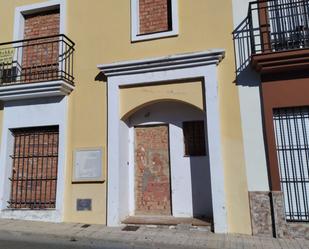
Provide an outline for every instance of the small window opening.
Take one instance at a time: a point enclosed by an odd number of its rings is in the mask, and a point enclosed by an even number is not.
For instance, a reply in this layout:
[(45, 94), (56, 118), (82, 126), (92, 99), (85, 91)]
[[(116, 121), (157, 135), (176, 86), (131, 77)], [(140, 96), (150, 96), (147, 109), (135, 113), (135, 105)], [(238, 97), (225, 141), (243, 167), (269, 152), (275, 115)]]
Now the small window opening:
[(185, 156), (206, 156), (205, 141), (204, 121), (186, 121), (188, 122), (183, 122), (184, 146), (185, 148)]

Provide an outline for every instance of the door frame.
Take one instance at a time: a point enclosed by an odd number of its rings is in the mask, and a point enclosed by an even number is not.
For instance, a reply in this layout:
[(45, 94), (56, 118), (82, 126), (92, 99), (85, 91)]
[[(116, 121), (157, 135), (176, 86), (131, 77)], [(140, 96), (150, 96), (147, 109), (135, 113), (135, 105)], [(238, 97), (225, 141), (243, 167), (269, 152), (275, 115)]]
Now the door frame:
[[(132, 144), (131, 136), (128, 142), (127, 135), (133, 136), (125, 121), (121, 119), (119, 111), (120, 109), (120, 88), (124, 86), (158, 84), (170, 81), (193, 79), (200, 78), (203, 83), (203, 92), (207, 109), (205, 109), (205, 115), (207, 122), (207, 131), (211, 181), (211, 188), (213, 200), (213, 207), (214, 229), (216, 233), (228, 233), (227, 205), (224, 175), (223, 152), (221, 142), (221, 133), (220, 129), (221, 125), (219, 105), (217, 66), (223, 58), (225, 53), (224, 50), (209, 50), (197, 53), (190, 53), (179, 55), (173, 55), (165, 57), (145, 59), (136, 61), (124, 61), (117, 63), (98, 65), (99, 69), (107, 79), (107, 176), (108, 180), (107, 185), (107, 226), (121, 226), (121, 220), (130, 215), (131, 207), (129, 203), (130, 197), (130, 189), (127, 187), (131, 177), (128, 171), (131, 159), (127, 149)], [(161, 67), (158, 68), (156, 63), (160, 63)], [(143, 65), (143, 69), (139, 68)]]

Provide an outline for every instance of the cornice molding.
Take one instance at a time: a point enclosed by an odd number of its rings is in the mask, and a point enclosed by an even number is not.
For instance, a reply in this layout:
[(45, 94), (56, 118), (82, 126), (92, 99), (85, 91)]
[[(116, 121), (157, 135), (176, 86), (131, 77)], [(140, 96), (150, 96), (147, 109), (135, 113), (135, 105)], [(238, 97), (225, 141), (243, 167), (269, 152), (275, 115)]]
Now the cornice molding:
[(222, 49), (216, 49), (200, 52), (190, 53), (174, 55), (162, 57), (154, 58), (139, 60), (135, 60), (119, 62), (114, 62), (116, 63), (97, 65), (98, 69), (107, 77), (124, 75), (145, 73), (159, 71), (175, 70), (176, 69), (189, 68), (203, 66), (213, 64), (218, 65), (222, 60), (225, 56), (225, 51)]
[(0, 86), (0, 100), (3, 101), (13, 100), (26, 99), (44, 97), (69, 95), (73, 90), (74, 86), (63, 81), (50, 81), (52, 82), (34, 83), (30, 83), (10, 85)]

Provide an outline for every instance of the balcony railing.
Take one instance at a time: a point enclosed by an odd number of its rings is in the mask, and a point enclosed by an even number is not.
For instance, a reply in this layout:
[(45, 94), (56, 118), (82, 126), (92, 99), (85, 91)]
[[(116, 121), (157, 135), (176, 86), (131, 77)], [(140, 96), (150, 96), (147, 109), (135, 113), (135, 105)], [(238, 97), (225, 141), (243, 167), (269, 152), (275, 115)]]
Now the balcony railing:
[(61, 35), (50, 36), (16, 41), (3, 43), (0, 43), (0, 86), (5, 86), (15, 84), (31, 83), (51, 81), (62, 80), (70, 84), (74, 85), (73, 68), (74, 42), (70, 40), (67, 36), (61, 34)]
[(262, 1), (250, 2), (249, 7), (248, 14), (244, 21), (234, 30), (233, 35), (236, 52), (237, 56), (236, 60), (237, 64), (237, 71), (243, 70), (249, 63), (251, 55), (263, 53), (283, 51), (306, 48), (309, 48), (309, 0), (264, 0)]

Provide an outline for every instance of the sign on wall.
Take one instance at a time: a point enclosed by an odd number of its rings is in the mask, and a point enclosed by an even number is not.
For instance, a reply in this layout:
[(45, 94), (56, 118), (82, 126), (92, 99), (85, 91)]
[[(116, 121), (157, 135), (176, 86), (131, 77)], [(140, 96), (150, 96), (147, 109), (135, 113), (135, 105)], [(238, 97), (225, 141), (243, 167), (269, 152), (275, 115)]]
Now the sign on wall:
[(73, 183), (92, 182), (103, 182), (104, 180), (103, 167), (103, 162), (102, 158), (103, 156), (103, 152), (101, 148), (86, 148), (84, 149), (76, 149), (74, 152), (74, 156), (73, 179)]
[(76, 210), (79, 211), (91, 211), (92, 209), (92, 199), (77, 199), (76, 204)]
[(15, 49), (13, 48), (6, 48), (4, 49), (0, 49), (0, 64), (12, 64)]

